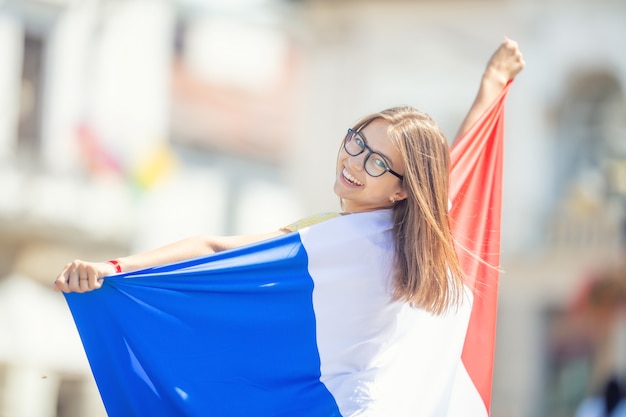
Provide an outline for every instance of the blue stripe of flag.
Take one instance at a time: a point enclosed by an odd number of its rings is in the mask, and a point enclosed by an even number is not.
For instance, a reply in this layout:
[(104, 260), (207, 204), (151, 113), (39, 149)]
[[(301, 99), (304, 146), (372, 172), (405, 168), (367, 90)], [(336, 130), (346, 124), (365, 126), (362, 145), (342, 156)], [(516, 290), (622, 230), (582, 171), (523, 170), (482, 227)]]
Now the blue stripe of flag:
[(153, 416), (270, 416), (329, 417), (341, 415), (334, 398), (320, 381), (320, 359), (316, 342), (316, 321), (312, 301), (313, 281), (307, 270), (308, 257), (297, 232), (261, 243), (185, 262), (106, 278), (100, 290), (82, 294), (69, 293), (65, 295), (79, 332), (106, 409), (110, 417)]

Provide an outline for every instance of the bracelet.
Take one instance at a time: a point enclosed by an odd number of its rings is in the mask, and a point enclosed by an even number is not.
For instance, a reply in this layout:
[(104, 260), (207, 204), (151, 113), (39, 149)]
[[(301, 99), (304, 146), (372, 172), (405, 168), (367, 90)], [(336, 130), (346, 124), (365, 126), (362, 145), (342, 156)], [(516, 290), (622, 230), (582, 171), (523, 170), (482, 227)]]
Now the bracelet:
[(107, 262), (113, 265), (114, 266), (117, 273), (121, 273), (122, 271), (122, 269), (118, 261), (116, 260), (108, 260)]

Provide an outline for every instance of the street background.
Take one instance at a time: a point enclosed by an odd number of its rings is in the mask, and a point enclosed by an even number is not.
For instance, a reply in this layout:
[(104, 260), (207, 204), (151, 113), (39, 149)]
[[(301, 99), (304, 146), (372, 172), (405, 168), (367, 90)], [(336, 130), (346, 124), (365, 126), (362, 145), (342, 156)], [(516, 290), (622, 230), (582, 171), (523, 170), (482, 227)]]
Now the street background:
[(615, 0), (439, 0), (179, 0), (0, 0), (0, 417), (72, 417), (105, 415), (73, 322), (62, 296), (51, 290), (51, 284), (66, 263), (74, 259), (104, 260), (155, 247), (194, 234), (247, 234), (274, 230), (309, 214), (340, 209), (332, 190), (337, 152), (346, 129), (361, 116), (396, 105), (410, 104), (434, 116), (451, 140), (471, 104), (489, 56), (507, 35), (519, 43), (527, 65), (514, 83), (507, 99), (501, 280), (492, 410), (492, 417), (573, 416), (582, 399), (600, 392), (610, 375), (626, 376), (626, 10), (626, 2)]

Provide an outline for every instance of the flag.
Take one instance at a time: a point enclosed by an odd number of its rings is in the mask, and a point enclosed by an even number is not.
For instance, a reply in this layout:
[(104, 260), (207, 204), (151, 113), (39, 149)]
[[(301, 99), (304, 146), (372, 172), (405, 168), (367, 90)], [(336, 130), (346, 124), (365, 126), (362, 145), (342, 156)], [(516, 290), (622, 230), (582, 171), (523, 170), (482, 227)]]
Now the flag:
[(459, 370), (464, 374), (458, 379), (468, 386), (463, 392), (469, 394), (463, 402), (463, 406), (478, 409), (484, 405), (485, 415), (489, 415), (495, 347), (498, 283), (500, 260), (500, 240), (502, 193), (502, 175), (504, 131), (505, 101), (512, 82), (508, 82), (498, 97), (481, 117), (451, 148), (451, 187), (450, 192), (452, 203), (450, 214), (453, 220), (453, 229), (463, 270), (466, 276), (466, 283), (474, 295), (472, 311), (462, 356), (463, 367)]
[(494, 334), (497, 270), (488, 264), (499, 259), (491, 252), (498, 249), (500, 214), (500, 171), (501, 144), (502, 110), (507, 88), (485, 116), (453, 147), (452, 210), (460, 245), (477, 256), (462, 256), (463, 266), (469, 278), (462, 304), (439, 317), (390, 298), (393, 255), (392, 210), (385, 210), (341, 216), (270, 240), (192, 260), (107, 277), (99, 291), (65, 294), (107, 412), (111, 416), (299, 416), (382, 416), (488, 416)]

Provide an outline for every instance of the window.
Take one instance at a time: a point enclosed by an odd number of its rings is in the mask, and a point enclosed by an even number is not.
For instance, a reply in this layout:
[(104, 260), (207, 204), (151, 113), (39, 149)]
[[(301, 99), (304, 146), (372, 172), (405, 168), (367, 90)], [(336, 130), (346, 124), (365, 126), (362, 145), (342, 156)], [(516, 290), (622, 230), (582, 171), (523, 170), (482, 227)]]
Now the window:
[(41, 143), (41, 127), (44, 65), (45, 46), (43, 38), (34, 35), (26, 34), (24, 40), (22, 74), (19, 105), (18, 143), (17, 147), (20, 154), (28, 156), (38, 156)]
[(61, 378), (59, 387), (56, 417), (81, 417), (83, 406), (84, 397), (83, 392), (84, 382), (83, 378), (66, 376)]
[(548, 239), (555, 246), (584, 247), (612, 247), (620, 239), (615, 207), (622, 213), (622, 217), (626, 217), (626, 185), (621, 173), (626, 171), (626, 103), (622, 86), (614, 75), (604, 70), (582, 72), (573, 76), (559, 107), (557, 115), (557, 137), (554, 164), (556, 174), (554, 181), (555, 209), (550, 219), (551, 223), (548, 230)]
[(589, 188), (592, 184), (581, 184), (595, 174), (601, 177), (602, 186), (607, 186), (607, 159), (620, 155), (626, 159), (626, 150), (623, 139), (626, 132), (626, 104), (621, 85), (612, 74), (599, 71), (585, 73), (574, 77), (572, 82), (559, 110), (559, 149), (561, 157), (556, 160), (560, 173), (559, 180), (561, 189), (566, 189), (568, 185), (574, 183)]

